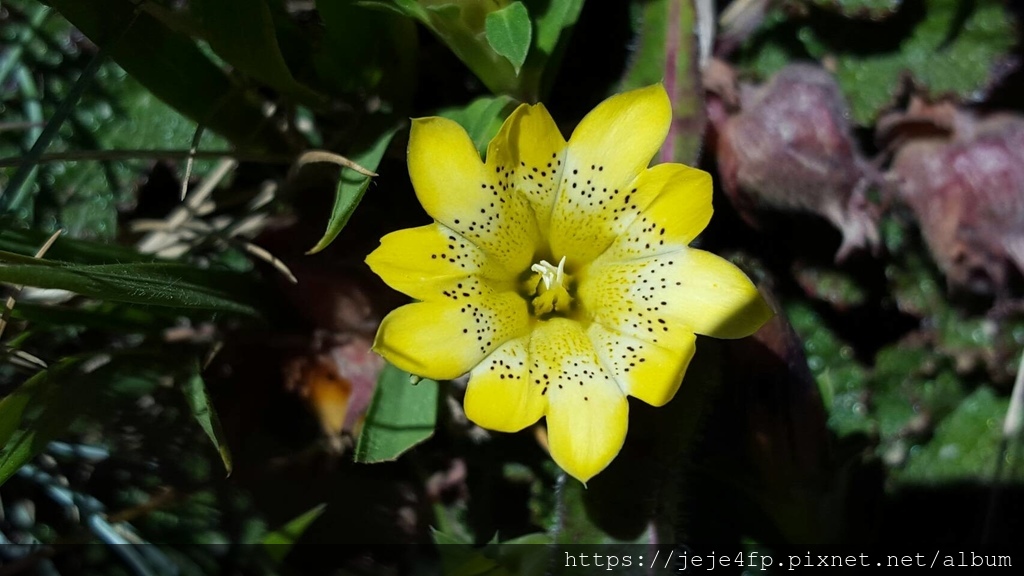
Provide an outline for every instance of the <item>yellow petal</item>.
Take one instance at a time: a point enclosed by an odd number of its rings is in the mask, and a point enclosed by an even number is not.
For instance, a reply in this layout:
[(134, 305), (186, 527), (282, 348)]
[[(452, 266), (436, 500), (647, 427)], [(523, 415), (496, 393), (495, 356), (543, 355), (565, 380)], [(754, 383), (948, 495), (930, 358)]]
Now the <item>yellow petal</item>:
[(484, 165), (475, 147), (463, 128), (453, 121), (437, 117), (413, 119), (408, 150), (408, 162), (410, 177), (418, 198), (429, 215), (477, 246), (513, 273), (518, 274), (530, 266), (540, 238), (531, 208), (525, 198), (508, 188), (508, 167), (504, 165)]
[(682, 348), (670, 349), (655, 345), (610, 329), (598, 323), (592, 323), (587, 331), (603, 364), (615, 377), (621, 388), (630, 395), (654, 406), (662, 406), (672, 399), (679, 388), (688, 365), (694, 354), (696, 336), (692, 333), (686, 334), (680, 341)]
[(530, 350), (530, 362), (534, 377), (541, 379), (542, 391), (548, 398), (547, 423), (550, 452), (556, 463), (568, 473), (584, 483), (605, 468), (618, 453), (624, 443), (628, 419), (628, 404), (625, 396), (612, 375), (604, 369), (590, 340), (579, 323), (571, 320), (556, 318), (536, 325), (532, 336)]
[(753, 333), (773, 315), (753, 284), (739, 268), (714, 254), (691, 248), (682, 248), (677, 251), (643, 259), (621, 262), (610, 262), (602, 256), (582, 274), (578, 294), (592, 319), (625, 334), (672, 349), (680, 349), (688, 332), (723, 338), (741, 338)]
[(667, 94), (660, 84), (612, 96), (586, 116), (580, 123), (569, 140), (565, 166), (553, 212), (551, 228), (551, 247), (556, 258), (565, 255), (579, 264), (589, 261), (605, 250), (624, 227), (628, 225), (637, 212), (644, 209), (656, 195), (634, 181), (645, 169), (664, 141), (671, 121), (671, 107)]
[(565, 156), (566, 142), (554, 121), (543, 104), (532, 105), (522, 104), (506, 119), (498, 133), (490, 143), (487, 154), (487, 166), (504, 166), (510, 172), (506, 182), (528, 200), (534, 212), (542, 235), (548, 230), (552, 210)]
[(527, 334), (529, 326), (529, 315), (525, 300), (514, 292), (497, 293), (485, 290), (480, 296), (469, 298), (460, 297), (438, 302), (422, 302), (405, 305), (389, 313), (381, 323), (373, 349), (394, 365), (413, 374), (434, 379), (452, 379), (467, 372), (506, 341)]
[(648, 169), (637, 179), (639, 187), (658, 191), (654, 200), (623, 231), (600, 258), (610, 260), (629, 260), (677, 250), (687, 245), (701, 233), (712, 217), (712, 181), (709, 173), (679, 164), (661, 164)]
[(481, 427), (501, 432), (515, 432), (535, 423), (543, 416), (547, 406), (547, 399), (543, 392), (540, 376), (531, 376), (529, 360), (529, 335), (504, 343), (472, 371), (466, 392), (464, 404), (467, 417)]
[(470, 297), (478, 294), (482, 279), (487, 279), (490, 286), (512, 289), (515, 277), (493, 259), (489, 258), (482, 250), (452, 230), (440, 224), (435, 224), (397, 231), (387, 235), (381, 241), (381, 245), (367, 257), (366, 261), (370, 268), (391, 287), (418, 300), (437, 300), (450, 297), (451, 292), (458, 297)]

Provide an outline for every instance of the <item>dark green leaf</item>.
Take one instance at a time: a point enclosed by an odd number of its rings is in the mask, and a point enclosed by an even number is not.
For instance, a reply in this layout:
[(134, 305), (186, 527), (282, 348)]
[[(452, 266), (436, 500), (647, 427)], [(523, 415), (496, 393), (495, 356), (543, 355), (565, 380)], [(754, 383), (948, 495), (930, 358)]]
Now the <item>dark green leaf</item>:
[(37, 259), (6, 252), (0, 252), (0, 282), (45, 288), (63, 289), (97, 299), (154, 306), (163, 306), (185, 309), (218, 310), (256, 316), (258, 301), (254, 295), (256, 286), (247, 275), (219, 270), (205, 270), (182, 264), (166, 263), (147, 263), (83, 265)]
[(185, 398), (194, 417), (218, 451), (228, 475), (232, 472), (232, 458), (219, 419), (206, 390), (205, 384), (201, 375), (198, 363), (196, 363), (193, 374), (184, 381), (182, 388)]
[(522, 2), (516, 1), (501, 9), (488, 14), (485, 23), (485, 31), (487, 40), (493, 50), (510, 61), (517, 75), (525, 62), (531, 44), (532, 34), (532, 26), (528, 10)]
[(319, 0), (317, 10), (324, 22), (325, 32), (322, 46), (314, 56), (315, 64), (324, 82), (340, 93), (363, 94), (368, 90), (378, 90), (382, 99), (391, 103), (396, 114), (403, 114), (411, 104), (416, 78), (417, 27), (411, 19), (389, 11), (375, 10), (351, 0)]
[(34, 327), (63, 328), (85, 328), (115, 333), (158, 333), (175, 323), (176, 315), (172, 314), (158, 315), (159, 309), (145, 309), (110, 303), (95, 303), (91, 305), (69, 306), (36, 304), (31, 302), (19, 301), (13, 311), (12, 317), (32, 323)]
[[(114, 360), (90, 372), (80, 369), (83, 365), (81, 359), (66, 359), (31, 379), (11, 396), (19, 398), (7, 405), (12, 417), (18, 418), (14, 426), (18, 427), (0, 449), (0, 486), (15, 473), (19, 468), (42, 451), (50, 441), (58, 437), (77, 419), (103, 406), (111, 405), (105, 392), (122, 381), (122, 371), (131, 365)], [(8, 396), (1, 404), (7, 404)], [(5, 423), (8, 414), (3, 414)]]
[(498, 542), (497, 535), (484, 547), (473, 546), (471, 542), (434, 529), (431, 534), (434, 542), (438, 547), (444, 574), (451, 576), (540, 576), (546, 574), (550, 558), (552, 539), (548, 534), (542, 533), (529, 534), (503, 542)]
[[(997, 397), (989, 388), (980, 388), (960, 403), (956, 410), (938, 425), (933, 438), (918, 450), (912, 450), (907, 465), (897, 476), (899, 483), (928, 484), (962, 482), (989, 482), (995, 473), (1001, 454), (1002, 423), (1008, 409), (1008, 399)], [(1024, 481), (1024, 465), (1019, 458), (1008, 458), (1004, 465), (1015, 483)]]
[(272, 13), (265, 0), (193, 0), (190, 5), (202, 22), (207, 33), (210, 45), (218, 54), (238, 70), (283, 93), (293, 95), (308, 104), (322, 103), (324, 98), (295, 80), (284, 59), (277, 41)]
[(34, 375), (12, 392), (0, 400), (0, 447), (4, 447), (19, 427), (27, 409), (39, 400), (53, 380), (81, 361), (77, 359), (66, 359)]
[(50, 4), (95, 43), (107, 49), (109, 56), (156, 96), (193, 120), (223, 135), (240, 148), (261, 151), (283, 151), (285, 147), (273, 124), (263, 116), (259, 101), (232, 84), (227, 75), (206, 56), (189, 36), (171, 29), (129, 0), (48, 0)]
[[(371, 183), (373, 177), (365, 176), (347, 168), (342, 168), (337, 186), (335, 200), (325, 234), (320, 240), (307, 254), (315, 254), (329, 246), (348, 222)], [(348, 158), (363, 167), (372, 170), (376, 169), (387, 147), (398, 129), (394, 128), (383, 132), (366, 150)]]
[[(142, 262), (151, 262), (156, 259), (149, 255), (142, 254), (131, 248), (109, 244), (61, 236), (47, 252), (48, 258), (74, 263), (87, 264)], [(30, 256), (35, 253), (52, 234), (35, 231), (16, 229), (13, 220), (0, 220), (0, 250)]]
[(327, 505), (322, 503), (289, 521), (282, 527), (264, 536), (261, 543), (266, 549), (268, 554), (275, 563), (281, 563), (292, 549), (294, 545), (316, 519), (320, 517), (325, 510)]
[(806, 0), (806, 2), (830, 11), (836, 12), (850, 18), (880, 20), (896, 13), (903, 4), (903, 0)]
[(517, 94), (531, 89), (524, 85), (510, 61), (493, 50), (486, 38), (485, 23), (486, 15), (499, 9), (498, 3), (478, 2), (418, 3), (412, 0), (377, 1), (371, 0), (358, 3), (362, 6), (381, 7), (396, 11), (423, 24), (443, 43), (495, 94)]
[(424, 379), (415, 384), (411, 382), (411, 375), (388, 363), (382, 371), (359, 438), (354, 457), (357, 462), (370, 463), (395, 460), (403, 453), (432, 436), (436, 421), (439, 386), (436, 381)]

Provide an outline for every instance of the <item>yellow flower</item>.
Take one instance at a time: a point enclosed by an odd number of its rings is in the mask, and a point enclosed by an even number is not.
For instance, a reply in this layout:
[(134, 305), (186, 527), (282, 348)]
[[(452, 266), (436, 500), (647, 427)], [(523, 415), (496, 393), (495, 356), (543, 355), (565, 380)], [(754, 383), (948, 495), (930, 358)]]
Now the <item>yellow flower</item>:
[(648, 165), (669, 133), (671, 105), (661, 84), (612, 96), (585, 116), (567, 143), (543, 105), (520, 105), (489, 145), (484, 163), (464, 129), (450, 120), (434, 117), (413, 120), (408, 151), (409, 174), (421, 204), (436, 223), (387, 235), (366, 262), (390, 286), (420, 301), (393, 310), (382, 322), (373, 348), (390, 362), (412, 374), (446, 380), (470, 373), (464, 408), (469, 419), (485, 428), (513, 433), (546, 418), (551, 456), (566, 471), (584, 483), (607, 466), (622, 448), (628, 426), (627, 394), (657, 407), (673, 398), (695, 349), (695, 334), (737, 339), (754, 333), (772, 314), (749, 279), (734, 265), (711, 253), (688, 247), (712, 217), (712, 183), (708, 173), (679, 164)]

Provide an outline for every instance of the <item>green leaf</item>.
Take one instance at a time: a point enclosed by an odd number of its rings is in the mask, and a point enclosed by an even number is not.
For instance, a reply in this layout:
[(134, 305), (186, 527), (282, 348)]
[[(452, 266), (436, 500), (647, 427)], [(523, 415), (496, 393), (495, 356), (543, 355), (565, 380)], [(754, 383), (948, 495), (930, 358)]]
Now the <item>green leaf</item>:
[(573, 28), (583, 7), (584, 0), (524, 0), (534, 24), (533, 42), (523, 69), (520, 73), (519, 82), (522, 88), (518, 94), (525, 100), (534, 101), (543, 99), (555, 81), (559, 67)]
[(364, 97), (367, 90), (377, 90), (384, 101), (392, 104), (395, 113), (405, 115), (415, 93), (414, 87), (416, 79), (417, 28), (413, 20), (390, 11), (375, 10), (351, 0), (317, 0), (317, 11), (324, 23), (325, 33), (322, 44), (313, 56), (320, 77), (335, 91)]
[(265, 535), (261, 542), (273, 562), (280, 564), (312, 523), (323, 514), (326, 508), (326, 503), (321, 503), (288, 522), (280, 528)]
[(19, 301), (12, 313), (12, 317), (30, 322), (36, 328), (40, 327), (65, 329), (70, 327), (97, 330), (115, 334), (134, 333), (157, 334), (174, 325), (177, 319), (175, 314), (156, 314), (160, 309), (145, 309), (110, 303), (95, 303), (83, 305), (68, 306), (36, 303)]
[(324, 97), (295, 80), (283, 56), (275, 33), (273, 16), (266, 0), (194, 0), (189, 4), (202, 22), (208, 35), (207, 39), (215, 52), (238, 70), (279, 91), (296, 97), (308, 104), (324, 103)]
[(552, 539), (548, 534), (542, 533), (529, 534), (503, 542), (498, 542), (497, 535), (486, 546), (476, 547), (472, 543), (437, 530), (432, 530), (431, 534), (435, 544), (438, 548), (444, 574), (448, 576), (541, 576), (547, 573), (551, 552)]
[(549, 57), (555, 52), (564, 33), (574, 25), (584, 4), (584, 0), (550, 0), (546, 2), (538, 2), (530, 0), (527, 3), (536, 26), (534, 45), (534, 50), (544, 56)]
[(485, 96), (477, 99), (465, 106), (445, 109), (438, 111), (438, 115), (448, 118), (458, 123), (465, 128), (481, 155), (485, 154), (489, 142), (497, 132), (505, 118), (507, 117), (516, 101), (509, 96)]
[(953, 0), (924, 0), (920, 17), (903, 37), (897, 36), (903, 32), (891, 19), (880, 22), (859, 21), (849, 26), (836, 27), (832, 19), (808, 17), (788, 18), (781, 9), (768, 14), (761, 28), (744, 49), (746, 68), (756, 70), (763, 76), (774, 71), (790, 60), (813, 58), (834, 60), (836, 78), (849, 102), (854, 120), (860, 125), (870, 125), (881, 111), (892, 104), (904, 85), (904, 76), (909, 75), (922, 92), (935, 98), (950, 95), (966, 98), (987, 84), (996, 61), (1010, 52), (1014, 43), (1014, 27), (1003, 2), (992, 0), (964, 3)]
[(80, 359), (66, 359), (34, 375), (8, 395), (0, 399), (0, 447), (5, 446), (18, 429), (25, 413), (32, 405), (38, 402), (42, 392), (46, 390), (52, 380), (80, 362)]
[[(316, 254), (329, 246), (343, 229), (360, 203), (373, 178), (365, 176), (347, 168), (342, 167), (336, 191), (335, 201), (325, 233), (316, 245), (307, 252), (307, 254)], [(350, 160), (369, 170), (375, 170), (379, 164), (383, 155), (398, 128), (392, 128), (382, 133), (368, 148), (353, 156), (349, 156)]]
[(388, 363), (381, 373), (356, 447), (355, 458), (356, 462), (371, 463), (395, 460), (403, 453), (432, 436), (436, 423), (439, 386), (435, 380), (422, 379), (416, 384), (411, 384), (411, 375)]
[[(916, 450), (911, 450), (907, 466), (895, 475), (901, 484), (943, 484), (957, 482), (987, 482), (991, 480), (1001, 457), (1002, 423), (1008, 408), (1008, 399), (998, 397), (988, 388), (980, 388), (960, 403), (956, 410), (938, 425), (933, 438), (925, 445)], [(1020, 462), (1019, 453), (1015, 459), (1011, 451), (1006, 456), (1003, 469), (1010, 472), (1012, 482), (1024, 482), (1024, 462)]]
[[(61, 236), (46, 253), (49, 258), (73, 263), (90, 264), (141, 262), (151, 262), (155, 260), (153, 256), (140, 253), (134, 249), (118, 245), (84, 240)], [(29, 256), (33, 255), (52, 234), (31, 230), (20, 230), (14, 227), (18, 224), (11, 219), (0, 219), (0, 250)]]
[(518, 75), (526, 59), (531, 44), (532, 34), (532, 27), (527, 8), (522, 2), (516, 1), (501, 9), (490, 13), (486, 16), (485, 27), (485, 32), (488, 43), (495, 52), (509, 60)]
[(958, 24), (959, 3), (946, 0), (932, 0), (926, 3), (925, 16), (896, 53), (866, 56), (855, 54), (844, 55), (837, 60), (836, 77), (850, 101), (855, 121), (867, 125), (899, 90), (902, 74), (907, 71), (930, 94), (936, 96), (946, 93), (967, 97), (986, 83), (996, 59), (1010, 50), (1014, 42), (1013, 25), (1001, 2), (980, 1), (962, 24)]
[(206, 56), (189, 36), (169, 28), (131, 0), (48, 0), (50, 4), (91, 40), (108, 51), (113, 60), (156, 96), (193, 120), (226, 137), (236, 146), (248, 150), (281, 152), (287, 149), (272, 122), (267, 121), (260, 108), (260, 101), (233, 85), (227, 75)]
[(93, 298), (111, 301), (182, 309), (215, 310), (259, 316), (258, 299), (255, 295), (257, 286), (248, 275), (220, 270), (205, 270), (182, 264), (166, 263), (143, 263), (84, 265), (48, 260), (40, 260), (7, 252), (0, 252), (0, 282), (45, 288), (62, 289)]
[(182, 388), (184, 395), (192, 414), (210, 440), (217, 449), (228, 475), (232, 472), (232, 458), (217, 414), (207, 393), (198, 363), (196, 361), (193, 374), (184, 381)]
[(805, 0), (805, 2), (842, 15), (849, 18), (873, 20), (880, 20), (895, 14), (903, 4), (903, 0)]
[[(139, 365), (113, 360), (92, 371), (84, 371), (83, 358), (64, 360), (29, 380), (0, 404), (5, 429), (11, 425), (6, 423), (9, 416), (15, 418), (17, 430), (10, 434), (0, 451), (0, 486), (23, 465), (45, 449), (48, 443), (60, 435), (80, 417), (101, 408), (111, 406), (109, 395), (124, 379), (124, 369), (135, 370)], [(8, 403), (10, 397), (16, 398)]]
[(624, 91), (662, 82), (669, 94), (673, 109), (673, 119), (667, 139), (659, 154), (660, 161), (695, 164), (701, 148), (706, 120), (701, 75), (697, 62), (697, 46), (694, 31), (696, 25), (693, 4), (690, 0), (655, 0), (635, 5), (640, 17), (635, 18), (639, 46), (632, 64), (620, 87)]
[(423, 24), (463, 62), (483, 83), (494, 94), (517, 94), (532, 93), (536, 90), (519, 78), (517, 72), (509, 60), (496, 52), (487, 41), (485, 28), (487, 15), (499, 9), (499, 3), (479, 0), (441, 1), (421, 4), (412, 0), (368, 0), (357, 3), (361, 6), (386, 8), (398, 12)]

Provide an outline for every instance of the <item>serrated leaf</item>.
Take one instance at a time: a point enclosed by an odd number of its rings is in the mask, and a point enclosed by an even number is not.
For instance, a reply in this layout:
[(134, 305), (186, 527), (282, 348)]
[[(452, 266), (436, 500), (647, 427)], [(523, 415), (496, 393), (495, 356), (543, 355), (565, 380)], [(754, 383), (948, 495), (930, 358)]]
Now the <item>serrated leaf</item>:
[(466, 130), (482, 156), (483, 156), (490, 141), (497, 132), (504, 120), (510, 112), (515, 100), (507, 96), (484, 96), (473, 101), (466, 106), (446, 109), (438, 111), (438, 115), (448, 118), (458, 123)]
[(273, 562), (280, 564), (312, 523), (322, 515), (326, 508), (327, 503), (322, 503), (289, 521), (282, 527), (265, 535), (261, 542)]
[(199, 365), (196, 361), (193, 374), (183, 381), (182, 391), (193, 416), (217, 450), (220, 456), (228, 476), (232, 471), (232, 459), (229, 447), (227, 443), (217, 414), (207, 393), (205, 384), (201, 375)]
[(951, 0), (924, 0), (921, 17), (904, 37), (892, 37), (902, 31), (885, 20), (881, 23), (861, 22), (849, 27), (836, 27), (827, 20), (811, 18), (788, 18), (782, 10), (775, 10), (767, 16), (760, 30), (745, 49), (747, 66), (767, 75), (791, 60), (811, 58), (834, 60), (836, 77), (849, 102), (854, 120), (860, 125), (870, 125), (881, 111), (894, 100), (901, 89), (904, 76), (909, 75), (924, 93), (933, 97), (951, 95), (967, 98), (985, 85), (997, 60), (1010, 52), (1014, 42), (1014, 26), (1002, 1), (986, 0), (965, 4)]
[(193, 0), (190, 5), (202, 22), (208, 35), (207, 39), (215, 52), (238, 70), (279, 91), (296, 97), (308, 104), (319, 104), (325, 101), (324, 97), (295, 80), (287, 65), (277, 40), (272, 12), (265, 0)]
[(501, 9), (488, 14), (485, 21), (485, 32), (488, 43), (495, 52), (509, 60), (518, 75), (526, 59), (531, 44), (532, 34), (532, 26), (528, 10), (522, 2), (516, 1)]
[[(342, 168), (339, 177), (334, 203), (325, 233), (315, 246), (309, 250), (306, 254), (315, 254), (327, 248), (334, 240), (346, 225), (365, 194), (373, 178), (363, 175), (347, 168)], [(348, 158), (359, 165), (372, 171), (376, 169), (398, 128), (392, 128), (384, 132), (365, 150)]]
[(380, 374), (374, 396), (368, 409), (355, 451), (355, 461), (365, 463), (371, 463), (395, 460), (405, 452), (433, 435), (436, 422), (439, 385), (435, 380), (420, 379), (417, 384), (412, 384), (410, 374), (388, 363)]
[(1013, 27), (1001, 2), (978, 2), (975, 9), (961, 24), (958, 3), (942, 0), (932, 0), (926, 3), (925, 16), (897, 52), (875, 56), (845, 55), (837, 59), (836, 77), (849, 99), (854, 119), (861, 124), (869, 124), (899, 89), (901, 74), (908, 72), (931, 95), (936, 96), (951, 93), (965, 98), (985, 84), (996, 59), (1010, 50), (1014, 41)]
[[(905, 468), (897, 473), (897, 480), (903, 484), (932, 484), (956, 482), (989, 482), (997, 468), (997, 463), (1001, 455), (1002, 422), (1007, 412), (1008, 399), (998, 397), (988, 388), (980, 388), (960, 403), (956, 410), (938, 425), (931, 440), (919, 449), (912, 451)], [(1004, 469), (1010, 471), (1013, 482), (1024, 482), (1024, 461), (1006, 461)]]
[(63, 289), (97, 299), (153, 306), (163, 306), (181, 309), (216, 310), (258, 316), (259, 312), (256, 285), (248, 275), (220, 270), (205, 270), (182, 264), (168, 263), (141, 263), (86, 265), (48, 260), (40, 260), (7, 252), (0, 252), (0, 282), (43, 288)]

